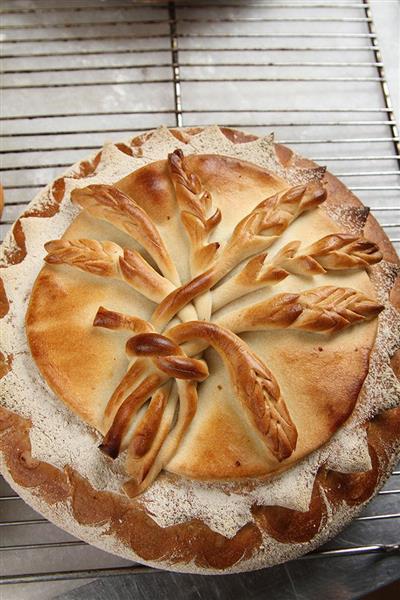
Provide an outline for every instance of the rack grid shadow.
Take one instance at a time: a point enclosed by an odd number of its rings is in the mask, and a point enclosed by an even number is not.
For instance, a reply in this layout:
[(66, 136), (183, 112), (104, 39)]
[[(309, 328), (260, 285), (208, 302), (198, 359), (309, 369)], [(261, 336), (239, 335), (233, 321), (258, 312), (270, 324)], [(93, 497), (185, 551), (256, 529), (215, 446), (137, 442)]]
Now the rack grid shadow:
[[(398, 251), (400, 247), (400, 146), (377, 37), (368, 0), (252, 1), (225, 0), (221, 2), (157, 2), (147, 3), (112, 0), (99, 5), (98, 0), (31, 0), (4, 0), (1, 8), (3, 113), (1, 177), (5, 192), (5, 208), (0, 227), (1, 238), (40, 188), (58, 176), (65, 168), (100, 147), (106, 140), (116, 141), (159, 126), (190, 126), (217, 123), (264, 135), (274, 130), (277, 139), (322, 164), (345, 182), (373, 212)], [(2, 481), (0, 485), (2, 584), (83, 579), (153, 571), (109, 555), (71, 537), (35, 513)], [(394, 470), (387, 484), (345, 533), (303, 560), (361, 555), (398, 553), (400, 470)], [(27, 552), (30, 556), (29, 572), (20, 571)], [(86, 568), (80, 568), (84, 551)]]

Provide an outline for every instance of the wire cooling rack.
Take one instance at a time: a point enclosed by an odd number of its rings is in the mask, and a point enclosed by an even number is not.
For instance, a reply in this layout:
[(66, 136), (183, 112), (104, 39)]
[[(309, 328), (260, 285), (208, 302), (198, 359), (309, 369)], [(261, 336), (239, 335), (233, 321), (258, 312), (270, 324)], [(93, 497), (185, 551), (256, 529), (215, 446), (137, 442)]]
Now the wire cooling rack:
[[(398, 250), (400, 243), (400, 146), (379, 47), (368, 1), (266, 1), (242, 2), (234, 0), (219, 2), (141, 2), (85, 0), (2, 0), (0, 27), (3, 39), (3, 92), (1, 176), (5, 191), (5, 208), (0, 227), (2, 236), (38, 190), (70, 165), (109, 140), (117, 140), (160, 125), (183, 126), (217, 123), (261, 133), (276, 132), (276, 138), (317, 161), (341, 178), (371, 209)], [(35, 513), (2, 481), (0, 486), (1, 584), (18, 584), (94, 578), (152, 571), (109, 555), (72, 538)], [(395, 470), (386, 486), (353, 525), (323, 549), (301, 560), (379, 554), (383, 556), (399, 552), (399, 518), (400, 470)]]

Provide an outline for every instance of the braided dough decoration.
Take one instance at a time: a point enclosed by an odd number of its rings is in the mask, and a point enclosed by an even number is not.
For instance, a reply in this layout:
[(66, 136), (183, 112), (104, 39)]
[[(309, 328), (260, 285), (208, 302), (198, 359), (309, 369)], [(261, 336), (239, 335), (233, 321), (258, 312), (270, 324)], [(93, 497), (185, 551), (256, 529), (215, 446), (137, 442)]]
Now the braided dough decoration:
[(281, 394), (279, 386), (272, 373), (262, 361), (249, 349), (248, 345), (230, 331), (212, 323), (205, 323), (197, 321), (177, 325), (168, 332), (169, 337), (180, 343), (186, 342), (194, 338), (203, 340), (213, 347), (221, 356), (232, 380), (235, 390), (242, 405), (248, 413), (254, 425), (260, 433), (265, 443), (277, 459), (281, 461), (290, 456), (296, 446), (297, 432)]
[(189, 237), (191, 248), (191, 255), (190, 260), (192, 277), (202, 272), (212, 264), (220, 245), (217, 241), (207, 245), (208, 238), (213, 229), (220, 223), (222, 217), (221, 212), (218, 208), (208, 217), (212, 204), (212, 198), (208, 191), (204, 189), (198, 176), (194, 173), (189, 172), (185, 164), (184, 157), (181, 150), (176, 150), (167, 157), (171, 179), (175, 190), (177, 203), (180, 210), (180, 217)]
[[(181, 285), (179, 276), (161, 234), (148, 214), (132, 198), (113, 186), (94, 185), (74, 190), (71, 198), (93, 217), (106, 221), (138, 242), (156, 264), (161, 274), (137, 251), (111, 242), (86, 239), (58, 240), (46, 243), (46, 263), (67, 265), (98, 276), (118, 279), (158, 305), (149, 321), (99, 307), (93, 326), (118, 331), (129, 331), (135, 335), (126, 342), (126, 352), (130, 362), (128, 369), (111, 396), (104, 411), (103, 427), (106, 433), (100, 449), (113, 459), (127, 449), (126, 469), (129, 479), (123, 486), (129, 497), (142, 493), (171, 460), (195, 417), (198, 405), (197, 385), (209, 376), (207, 364), (199, 355), (210, 346), (219, 354), (229, 375), (243, 418), (247, 420), (273, 460), (278, 464), (290, 458), (296, 448), (298, 432), (275, 377), (268, 367), (236, 333), (259, 330), (293, 329), (330, 335), (355, 324), (375, 318), (383, 307), (359, 291), (350, 288), (328, 285), (296, 293), (281, 293), (214, 318), (213, 314), (235, 300), (262, 288), (275, 285), (292, 275), (311, 277), (339, 270), (364, 269), (381, 260), (382, 255), (376, 245), (359, 235), (346, 233), (328, 234), (302, 250), (300, 241), (290, 241), (272, 256), (266, 252), (302, 213), (316, 209), (327, 198), (323, 186), (317, 181), (283, 190), (264, 199), (239, 221), (226, 241), (209, 242), (210, 234), (218, 236), (223, 214), (212, 206), (212, 198), (179, 149), (168, 156), (167, 170), (174, 194), (180, 220), (185, 229), (189, 243), (190, 280)], [(177, 314), (182, 323), (168, 325)]]
[[(203, 381), (208, 375), (206, 364), (186, 356), (199, 353), (210, 345), (220, 354), (229, 373), (235, 390), (242, 406), (273, 456), (280, 462), (289, 457), (296, 447), (297, 430), (290, 416), (276, 380), (268, 368), (234, 332), (291, 328), (326, 334), (336, 332), (362, 321), (373, 319), (383, 310), (383, 306), (352, 289), (324, 286), (299, 294), (279, 294), (269, 300), (240, 311), (231, 313), (216, 323), (198, 321), (183, 323), (168, 330), (165, 336), (152, 332), (139, 334), (128, 340), (126, 347), (129, 356), (151, 357), (153, 369), (148, 367), (137, 389), (123, 402), (101, 447), (104, 452), (114, 458), (118, 455), (123, 438), (137, 411), (144, 403), (145, 394), (150, 394), (170, 376), (180, 380)], [(123, 487), (130, 496), (141, 492), (150, 484), (169, 461), (192, 420), (198, 400), (195, 385), (183, 389), (184, 402), (180, 409), (176, 426), (172, 430), (165, 447), (158, 446), (159, 454), (153, 452), (150, 459), (146, 457), (146, 468), (138, 469), (142, 461), (137, 461), (135, 478)], [(147, 435), (153, 440), (159, 427), (166, 433), (168, 426), (166, 422), (162, 423), (165, 401), (154, 418), (154, 404), (158, 405), (159, 390), (153, 395), (145, 416)], [(143, 426), (141, 422), (136, 429), (129, 447), (133, 446)], [(195, 339), (200, 340), (186, 346), (185, 351), (178, 345)], [(128, 450), (128, 466), (132, 461), (133, 450)], [(168, 414), (166, 418), (170, 426), (170, 418)]]
[(297, 186), (268, 198), (264, 200), (244, 218), (239, 222), (222, 250), (216, 263), (209, 269), (166, 297), (153, 314), (152, 319), (157, 328), (163, 328), (177, 313), (187, 303), (214, 286), (243, 260), (271, 246), (292, 222), (303, 213), (316, 207), (326, 199), (326, 193), (320, 183), (312, 184), (304, 186)]
[(91, 185), (85, 188), (72, 190), (71, 198), (74, 203), (78, 204), (94, 217), (105, 220), (125, 232), (143, 246), (159, 267), (162, 273), (174, 283), (179, 286), (180, 280), (173, 262), (157, 229), (146, 213), (135, 201), (113, 186), (105, 185)]
[(332, 270), (367, 268), (370, 265), (375, 264), (382, 259), (382, 254), (374, 243), (358, 235), (346, 233), (327, 235), (299, 253), (298, 248), (301, 242), (288, 244), (285, 248), (287, 252), (287, 258), (280, 263), (282, 267), (291, 273), (295, 273), (305, 275), (312, 275)]
[(344, 233), (325, 236), (309, 247), (300, 252), (301, 241), (293, 241), (286, 244), (274, 257), (269, 258), (267, 253), (260, 253), (246, 263), (240, 272), (220, 286), (216, 287), (212, 294), (212, 305), (214, 311), (218, 310), (234, 300), (255, 290), (278, 283), (284, 279), (290, 274), (297, 274), (310, 276), (325, 273), (330, 270), (352, 269), (365, 268), (382, 260), (382, 255), (377, 246), (364, 238), (357, 235)]
[(148, 263), (138, 252), (128, 249), (123, 249), (112, 241), (101, 242), (94, 240), (80, 239), (82, 240), (56, 240), (48, 242), (45, 247), (48, 253), (44, 260), (49, 264), (65, 264), (76, 267), (86, 272), (105, 277), (112, 277), (124, 281), (153, 302), (159, 302), (174, 289), (174, 285), (167, 279), (163, 277), (154, 269)]
[[(50, 264), (65, 264), (76, 267), (86, 272), (105, 277), (110, 277), (124, 281), (134, 289), (153, 302), (158, 303), (168, 294), (176, 288), (169, 280), (159, 274), (142, 256), (139, 252), (128, 248), (123, 249), (113, 242), (81, 239), (82, 240), (53, 240), (44, 245), (48, 253), (44, 260)], [(182, 308), (180, 315), (183, 319), (196, 318), (196, 313), (191, 305)]]
[[(130, 395), (121, 406), (101, 447), (104, 452), (115, 458), (120, 448), (123, 435), (129, 425), (126, 421), (126, 414), (132, 415), (140, 408), (143, 397), (143, 390), (146, 385), (156, 387), (161, 381), (157, 377), (157, 370), (161, 370), (164, 375), (182, 380), (191, 379), (191, 387), (180, 387), (185, 397), (179, 409), (178, 419), (160, 455), (152, 457), (154, 462), (151, 469), (140, 471), (144, 481), (139, 481), (137, 473), (134, 484), (130, 482), (125, 488), (129, 495), (142, 491), (158, 474), (169, 461), (179, 442), (189, 426), (194, 415), (198, 400), (194, 381), (200, 381), (207, 377), (208, 373), (206, 366), (200, 361), (187, 357), (178, 344), (188, 341), (194, 338), (202, 340), (216, 349), (222, 357), (232, 379), (241, 404), (272, 454), (280, 461), (290, 456), (296, 445), (297, 431), (289, 415), (275, 378), (267, 367), (249, 348), (239, 337), (215, 324), (196, 321), (179, 325), (169, 330), (168, 337), (154, 333), (138, 334), (127, 342), (127, 350), (130, 355), (150, 357), (156, 372), (147, 375), (135, 392)], [(145, 416), (146, 436), (153, 440), (156, 436), (162, 420), (165, 403), (165, 385), (153, 395)], [(137, 427), (129, 446), (128, 473), (132, 454), (138, 455), (137, 446), (143, 427), (142, 421)], [(145, 453), (139, 454), (139, 459)]]
[(384, 306), (353, 289), (324, 286), (298, 294), (279, 294), (267, 300), (228, 314), (219, 320), (219, 324), (236, 332), (281, 328), (299, 329), (315, 333), (336, 333), (354, 324), (374, 318), (383, 310)]

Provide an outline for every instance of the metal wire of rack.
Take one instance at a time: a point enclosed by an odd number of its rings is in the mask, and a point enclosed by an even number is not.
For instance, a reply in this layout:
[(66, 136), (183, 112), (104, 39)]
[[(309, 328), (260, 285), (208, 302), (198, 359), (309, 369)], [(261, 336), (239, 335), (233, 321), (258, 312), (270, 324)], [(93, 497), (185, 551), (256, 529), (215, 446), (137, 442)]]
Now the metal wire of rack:
[[(104, 143), (105, 137), (114, 140), (164, 124), (171, 127), (217, 123), (260, 133), (274, 130), (279, 140), (324, 164), (362, 198), (382, 224), (396, 248), (400, 248), (400, 142), (385, 77), (384, 68), (368, 0), (256, 1), (243, 3), (233, 0), (218, 3), (185, 1), (148, 3), (111, 0), (99, 5), (98, 0), (75, 0), (65, 3), (54, 0), (4, 0), (0, 13), (3, 38), (3, 69), (2, 162), (0, 170), (5, 191), (5, 210), (0, 226), (2, 236), (37, 191), (63, 169)], [(4, 574), (0, 578), (0, 584), (26, 584), (36, 582), (87, 579), (153, 571), (146, 567), (127, 563), (76, 540), (36, 514), (3, 481), (0, 485), (1, 538), (0, 556)], [(326, 547), (302, 559), (399, 553), (398, 523), (399, 519), (400, 470), (395, 470), (386, 486), (352, 526), (343, 541), (340, 537)], [(29, 570), (22, 569), (29, 552)]]

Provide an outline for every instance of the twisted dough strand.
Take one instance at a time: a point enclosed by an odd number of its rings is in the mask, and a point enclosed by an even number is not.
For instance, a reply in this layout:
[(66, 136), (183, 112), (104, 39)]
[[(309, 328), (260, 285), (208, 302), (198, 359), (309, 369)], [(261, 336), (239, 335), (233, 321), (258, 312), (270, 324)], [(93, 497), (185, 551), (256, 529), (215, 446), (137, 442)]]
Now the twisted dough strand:
[(168, 376), (187, 380), (202, 381), (207, 378), (209, 373), (206, 363), (203, 361), (187, 357), (179, 346), (168, 338), (157, 333), (143, 333), (135, 336), (129, 339), (126, 345), (128, 355), (139, 356), (147, 356), (151, 357), (154, 364), (157, 368)]
[[(128, 340), (127, 347), (129, 352), (141, 357), (151, 356), (158, 378), (153, 391), (169, 377), (177, 377), (182, 379), (203, 380), (207, 375), (207, 369), (203, 362), (188, 358), (187, 353), (196, 354), (210, 344), (227, 356), (228, 348), (230, 353), (226, 365), (239, 392), (244, 397), (237, 374), (242, 369), (249, 369), (249, 361), (244, 361), (243, 356), (251, 357), (251, 353), (246, 344), (229, 331), (238, 333), (245, 331), (289, 328), (324, 334), (337, 332), (356, 323), (372, 319), (380, 313), (384, 307), (356, 290), (331, 286), (323, 286), (298, 294), (279, 294), (267, 300), (249, 307), (232, 312), (214, 323), (209, 323), (196, 321), (175, 326), (166, 333), (168, 337), (155, 333), (142, 333)], [(135, 407), (137, 402), (136, 396), (141, 394), (141, 383), (138, 391), (133, 391), (120, 408), (123, 418), (116, 416), (111, 429), (117, 432), (121, 430), (126, 413), (125, 405)], [(192, 338), (200, 339), (187, 348), (185, 355), (179, 344), (188, 340), (188, 331)], [(254, 374), (266, 372), (264, 366), (253, 366)], [(154, 371), (146, 371), (147, 379), (154, 375)], [(274, 408), (282, 406), (282, 402), (275, 401)], [(220, 348), (221, 339), (227, 347)], [(279, 414), (285, 418), (283, 407)], [(253, 363), (259, 359), (253, 356)], [(112, 439), (117, 434), (110, 434)], [(272, 374), (267, 376), (272, 380)]]
[[(134, 434), (128, 447), (126, 463), (126, 471), (132, 477), (126, 484), (125, 491), (130, 496), (136, 495), (146, 488), (156, 478), (163, 466), (169, 462), (169, 458), (164, 451), (162, 457), (158, 457), (168, 436), (172, 437), (172, 431), (174, 428), (176, 434), (177, 421), (174, 426), (174, 419), (178, 403), (178, 392), (175, 384), (169, 393), (170, 383), (156, 391), (142, 420), (138, 425)], [(151, 411), (153, 400), (157, 395), (158, 397), (157, 403), (164, 402), (165, 397), (166, 399), (159, 425), (153, 427)], [(148, 431), (144, 447), (142, 441), (139, 436), (147, 429)], [(179, 412), (183, 417), (180, 409), (181, 401), (179, 401)], [(148, 450), (142, 454), (143, 449)], [(178, 439), (175, 444), (178, 445), (179, 441)], [(140, 448), (138, 453), (138, 443)], [(156, 464), (160, 467), (152, 466)], [(158, 395), (162, 394), (162, 398)]]
[[(195, 321), (177, 325), (168, 332), (168, 337), (157, 334), (139, 334), (128, 340), (129, 350), (139, 356), (149, 356), (160, 369), (160, 360), (165, 356), (179, 362), (183, 354), (179, 344), (192, 339), (199, 339), (215, 348), (222, 358), (229, 372), (242, 405), (273, 455), (280, 461), (291, 455), (296, 445), (297, 435), (296, 429), (291, 420), (276, 380), (264, 363), (250, 351), (246, 343), (231, 332), (215, 324)], [(194, 380), (196, 376), (184, 368), (180, 378)], [(196, 378), (201, 381), (207, 376), (200, 371)], [(167, 375), (177, 377), (177, 373), (169, 370), (164, 370)], [(186, 362), (191, 361), (195, 364), (202, 362), (186, 357)], [(110, 435), (110, 439), (115, 439), (115, 435)]]
[[(139, 334), (129, 339), (126, 345), (126, 349), (129, 356), (141, 357), (133, 365), (114, 393), (107, 407), (119, 405), (109, 429), (101, 446), (102, 451), (113, 458), (119, 454), (124, 437), (137, 413), (158, 388), (172, 377), (180, 380), (203, 381), (208, 375), (208, 369), (205, 362), (186, 356), (181, 348), (171, 340), (159, 334), (150, 332)], [(137, 384), (131, 392), (126, 396), (127, 387), (135, 384), (134, 374), (137, 370)]]
[[(197, 318), (190, 301), (194, 299), (202, 317), (210, 319), (213, 299), (215, 308), (254, 289), (280, 281), (290, 273), (313, 275), (332, 269), (364, 268), (381, 260), (381, 255), (377, 247), (363, 238), (349, 234), (334, 234), (321, 239), (302, 251), (299, 242), (289, 242), (267, 265), (265, 251), (299, 215), (325, 201), (326, 194), (320, 183), (297, 186), (266, 199), (241, 220), (221, 250), (217, 242), (208, 243), (209, 235), (221, 220), (220, 210), (211, 213), (212, 200), (196, 174), (190, 172), (180, 150), (168, 156), (169, 170), (183, 224), (190, 239), (192, 280), (178, 289), (179, 277), (157, 228), (144, 210), (131, 198), (113, 186), (93, 185), (73, 192), (73, 199), (92, 215), (107, 221), (139, 242), (155, 261), (165, 277), (156, 272), (137, 251), (121, 248), (115, 243), (90, 240), (48, 242), (46, 262), (57, 264), (68, 264), (93, 274), (121, 279), (160, 305), (153, 315), (153, 323), (100, 308), (93, 325), (114, 329), (123, 329), (136, 333), (126, 344), (127, 353), (133, 359), (126, 374), (109, 401), (105, 413), (105, 420), (110, 426), (101, 447), (106, 454), (115, 458), (123, 448), (128, 447), (127, 470), (132, 479), (124, 487), (129, 496), (145, 490), (172, 457), (195, 415), (197, 404), (196, 382), (208, 377), (207, 364), (190, 356), (211, 345), (219, 352), (228, 370), (242, 407), (275, 459), (280, 462), (291, 456), (296, 446), (297, 433), (274, 377), (266, 366), (233, 331), (276, 328), (291, 328), (320, 333), (331, 333), (376, 316), (383, 307), (355, 290), (325, 286), (297, 294), (279, 294), (269, 300), (227, 315), (215, 323), (192, 321), (170, 328), (164, 336), (155, 332), (154, 327), (163, 328), (178, 312), (183, 320)], [(237, 275), (211, 293), (211, 289), (241, 262), (254, 256)], [(179, 389), (180, 399), (178, 415), (174, 421)], [(179, 345), (189, 341), (186, 353)], [(134, 419), (145, 405), (137, 424)]]

